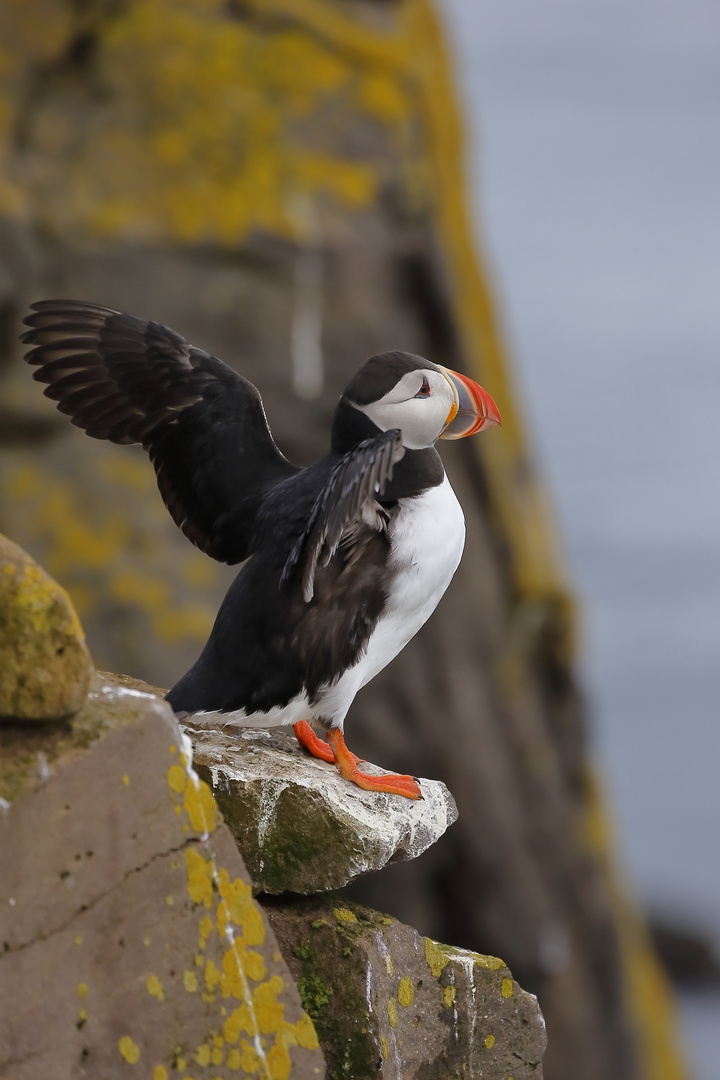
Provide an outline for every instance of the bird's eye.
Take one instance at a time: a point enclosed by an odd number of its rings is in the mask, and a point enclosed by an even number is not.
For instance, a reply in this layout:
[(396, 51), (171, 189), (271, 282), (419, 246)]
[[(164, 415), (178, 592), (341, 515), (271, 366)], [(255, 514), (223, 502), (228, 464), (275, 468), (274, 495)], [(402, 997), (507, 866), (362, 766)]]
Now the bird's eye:
[(415, 396), (419, 398), (424, 398), (430, 396), (430, 386), (427, 378), (423, 376), (423, 380), (421, 388)]

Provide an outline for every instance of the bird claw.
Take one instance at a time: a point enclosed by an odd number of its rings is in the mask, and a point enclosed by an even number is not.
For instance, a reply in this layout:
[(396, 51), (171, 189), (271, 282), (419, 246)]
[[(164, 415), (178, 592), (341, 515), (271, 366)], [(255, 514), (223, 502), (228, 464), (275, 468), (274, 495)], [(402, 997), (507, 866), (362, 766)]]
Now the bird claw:
[[(307, 721), (300, 721), (292, 726), (296, 737), (301, 746), (307, 750), (310, 754), (319, 759), (331, 763), (335, 764), (335, 757), (329, 744), (317, 736)], [(348, 752), (356, 765), (364, 760), (348, 751)]]
[(343, 777), (365, 790), (377, 791), (400, 795), (415, 800), (422, 800), (423, 796), (418, 783), (410, 775), (388, 774), (374, 776), (361, 772), (357, 767), (357, 759), (346, 747), (341, 729), (334, 729), (329, 736), (329, 745), (334, 753), (335, 764)]

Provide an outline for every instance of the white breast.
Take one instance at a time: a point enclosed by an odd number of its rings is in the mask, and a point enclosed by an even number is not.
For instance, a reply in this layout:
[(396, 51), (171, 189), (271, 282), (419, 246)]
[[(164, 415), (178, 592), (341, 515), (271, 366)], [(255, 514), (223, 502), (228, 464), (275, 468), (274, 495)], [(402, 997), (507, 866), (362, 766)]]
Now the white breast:
[(442, 484), (415, 498), (402, 500), (389, 528), (392, 547), (391, 564), (396, 573), (386, 608), (371, 637), (366, 651), (356, 664), (322, 695), (319, 712), (335, 724), (341, 723), (357, 691), (365, 685), (395, 657), (428, 619), (446, 590), (460, 561), (465, 541), (465, 522), (461, 507), (446, 476)]

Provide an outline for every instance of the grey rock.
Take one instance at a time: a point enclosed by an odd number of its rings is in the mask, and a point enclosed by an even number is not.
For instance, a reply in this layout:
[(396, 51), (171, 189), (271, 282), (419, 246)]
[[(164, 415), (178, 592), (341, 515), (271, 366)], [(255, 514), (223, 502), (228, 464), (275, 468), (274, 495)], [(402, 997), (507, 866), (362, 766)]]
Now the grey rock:
[(546, 1039), (545, 1026), (536, 998), (520, 988), (501, 959), (439, 944), (394, 919), (351, 903), (338, 894), (286, 903), (268, 901), (266, 911), (319, 1036), (330, 1076), (347, 1076), (357, 1080), (474, 1080), (540, 1079)]
[[(187, 744), (168, 705), (150, 695), (97, 678), (85, 708), (61, 741), (43, 751), (45, 767), (24, 772), (13, 797), (0, 803), (0, 1073), (4, 1080), (75, 1080), (79, 1075), (108, 1080), (127, 1076), (135, 1064), (138, 1077), (196, 1076), (198, 1067), (212, 1066), (212, 1080), (249, 1073), (316, 1080), (325, 1073), (315, 1034), (267, 921), (252, 895), (251, 883), (228, 829), (222, 825), (210, 792), (191, 768)], [(16, 746), (21, 746), (27, 725), (15, 731)]]
[[(338, 888), (362, 874), (379, 869), (391, 862), (413, 859), (428, 849), (458, 817), (455, 803), (448, 789), (439, 781), (420, 779), (423, 800), (413, 801), (400, 796), (362, 790), (341, 777), (334, 766), (316, 759), (301, 749), (293, 735), (280, 731), (246, 730), (226, 731), (188, 726), (193, 741), (197, 771), (209, 782), (258, 890), (274, 894), (285, 892), (309, 893)], [(365, 763), (363, 770), (380, 774), (384, 771)], [(213, 714), (205, 714), (203, 723), (212, 724)]]

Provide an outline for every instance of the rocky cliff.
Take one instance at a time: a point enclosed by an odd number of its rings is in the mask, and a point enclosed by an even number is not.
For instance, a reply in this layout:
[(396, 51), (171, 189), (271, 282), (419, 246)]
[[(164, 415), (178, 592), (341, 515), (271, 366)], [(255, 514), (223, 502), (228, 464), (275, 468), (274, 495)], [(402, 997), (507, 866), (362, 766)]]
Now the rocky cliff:
[(89, 441), (69, 427), (31, 381), (14, 340), (27, 302), (50, 294), (83, 297), (163, 321), (241, 370), (261, 388), (274, 434), (285, 454), (302, 464), (324, 451), (334, 401), (360, 359), (397, 346), (467, 371), (490, 389), (505, 419), (500, 438), (448, 446), (444, 460), (468, 519), (468, 541), (461, 569), (431, 623), (358, 700), (347, 723), (353, 749), (392, 768), (444, 780), (456, 798), (460, 821), (425, 856), (355, 883), (355, 900), (398, 916), (428, 936), (504, 956), (523, 985), (539, 995), (551, 1034), (544, 1069), (551, 1080), (574, 1080), (581, 1061), (586, 1080), (668, 1079), (682, 1076), (666, 990), (640, 928), (619, 887), (605, 814), (585, 748), (585, 716), (573, 669), (573, 607), (518, 407), (487, 284), (473, 246), (462, 190), (462, 138), (446, 55), (430, 0), (161, 0), (152, 4), (30, 0), (0, 5), (0, 527), (21, 542), (67, 588), (82, 618), (96, 665), (168, 686), (188, 668), (202, 645), (231, 573), (199, 555), (174, 528), (158, 497), (151, 468), (140, 452)]
[[(464, 1076), (539, 1078), (546, 1033), (536, 999), (518, 987), (502, 960), (439, 944), (388, 916), (350, 903), (328, 886), (374, 869), (390, 858), (416, 856), (442, 835), (452, 818), (452, 798), (438, 782), (422, 782), (427, 806), (379, 793), (356, 792), (328, 766), (255, 737), (219, 751), (206, 740), (196, 748), (157, 693), (122, 677), (94, 675), (88, 692), (89, 663), (80, 674), (71, 648), (54, 672), (59, 685), (85, 687), (71, 706), (58, 697), (52, 709), (43, 694), (42, 717), (14, 707), (14, 697), (0, 699), (0, 1072), (5, 1080), (146, 1077), (221, 1078), (244, 1075), (270, 1080), (313, 1077), (402, 1080)], [(46, 669), (27, 662), (27, 641), (34, 633), (39, 646), (74, 613), (56, 584), (4, 539), (0, 543), (0, 607), (19, 631), (16, 648), (3, 651), (3, 671), (30, 694), (47, 685)], [(237, 822), (242, 809), (241, 850), (255, 857), (251, 874), (209, 788), (192, 764), (196, 753)], [(303, 892), (310, 896), (255, 897), (270, 884), (274, 893)], [(28, 579), (38, 583), (30, 607), (20, 585)], [(49, 611), (48, 621), (33, 628), (39, 610)], [(285, 802), (278, 798), (278, 777), (284, 775)], [(298, 846), (298, 820), (307, 842)], [(74, 617), (75, 642), (83, 636)]]

